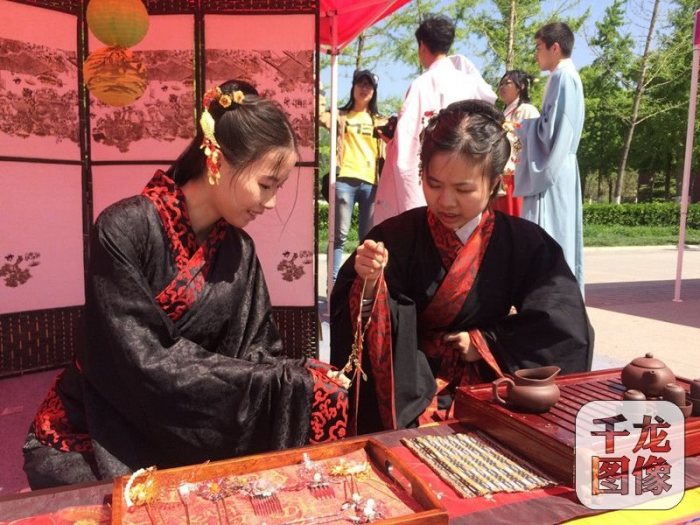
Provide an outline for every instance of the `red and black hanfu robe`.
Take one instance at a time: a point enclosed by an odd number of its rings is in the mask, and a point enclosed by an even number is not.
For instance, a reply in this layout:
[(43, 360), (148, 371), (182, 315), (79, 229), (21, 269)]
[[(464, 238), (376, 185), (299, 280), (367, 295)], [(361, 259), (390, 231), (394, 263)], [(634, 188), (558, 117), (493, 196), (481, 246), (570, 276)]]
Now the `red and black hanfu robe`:
[[(377, 225), (367, 237), (384, 243), (389, 253), (389, 262), (380, 281), (366, 334), (361, 357), (368, 381), (357, 379), (353, 387), (351, 406), (352, 427), (359, 433), (413, 426), (431, 416), (439, 403), (449, 405), (450, 395), (457, 386), (488, 381), (518, 369), (555, 364), (567, 373), (591, 369), (593, 334), (578, 285), (567, 265), (559, 245), (543, 230), (533, 223), (497, 212), (485, 211), (478, 226), (464, 245), (453, 231), (447, 229), (423, 206), (409, 211)], [(362, 284), (354, 272), (354, 254), (341, 268), (331, 296), (331, 363), (339, 367), (345, 364), (354, 340)], [(455, 350), (443, 344), (443, 335), (465, 331), (483, 359), (473, 363), (463, 363)]]
[(34, 421), (34, 431), (40, 442), (57, 450), (87, 453), (96, 464), (99, 476), (105, 478), (150, 465), (169, 467), (286, 448), (345, 437), (347, 414), (347, 392), (326, 378), (324, 365), (316, 362), (283, 358), (279, 333), (273, 320), (268, 293), (252, 239), (245, 232), (220, 221), (201, 245), (196, 242), (183, 193), (165, 173), (158, 171), (141, 195), (125, 199), (106, 209), (97, 220), (92, 237), (85, 314), (87, 339), (84, 350), (52, 389)]

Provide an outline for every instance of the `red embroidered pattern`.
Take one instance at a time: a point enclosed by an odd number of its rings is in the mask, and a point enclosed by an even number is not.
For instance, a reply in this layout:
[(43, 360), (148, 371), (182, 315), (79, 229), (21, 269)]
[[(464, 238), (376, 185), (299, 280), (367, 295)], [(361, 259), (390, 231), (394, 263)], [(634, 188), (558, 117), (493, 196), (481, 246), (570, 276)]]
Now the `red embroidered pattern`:
[(39, 408), (34, 420), (34, 431), (38, 441), (44, 445), (52, 447), (64, 452), (76, 452), (89, 454), (93, 452), (90, 436), (86, 433), (78, 432), (68, 419), (64, 405), (56, 390), (57, 383), (61, 379), (65, 372), (61, 372), (50, 388), (46, 397)]
[(163, 310), (173, 321), (177, 321), (192, 306), (203, 289), (209, 269), (209, 263), (213, 258), (220, 242), (226, 234), (226, 223), (222, 218), (213, 227), (205, 243), (198, 247), (194, 232), (191, 228), (184, 195), (179, 187), (163, 172), (158, 170), (141, 194), (150, 199), (155, 205), (167, 234), (178, 271), (177, 275), (155, 298)]
[(311, 429), (309, 441), (313, 444), (341, 439), (347, 436), (347, 428), (349, 401), (347, 391), (326, 376), (326, 370), (322, 368), (307, 367), (314, 380), (313, 395), (311, 407), (311, 416), (310, 421)]

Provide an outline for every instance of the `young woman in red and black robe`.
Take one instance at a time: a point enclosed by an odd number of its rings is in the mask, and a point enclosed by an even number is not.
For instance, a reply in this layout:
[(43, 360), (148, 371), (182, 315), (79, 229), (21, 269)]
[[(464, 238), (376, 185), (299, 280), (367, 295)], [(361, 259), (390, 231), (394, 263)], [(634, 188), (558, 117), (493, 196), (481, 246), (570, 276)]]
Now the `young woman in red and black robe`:
[(356, 362), (361, 370), (355, 377), (351, 393), (351, 430), (359, 433), (409, 427), (444, 417), (457, 386), (486, 382), (520, 369), (555, 364), (565, 373), (590, 370), (593, 346), (593, 334), (578, 285), (567, 265), (559, 245), (545, 231), (533, 223), (490, 210), (490, 205), (511, 150), (502, 113), (487, 103), (472, 100), (456, 102), (431, 119), (422, 137), (421, 179), (428, 206), (409, 210), (376, 226), (341, 269), (331, 296), (331, 363), (339, 367)]
[(258, 215), (274, 207), (276, 194), (297, 161), (295, 134), (279, 105), (260, 97), (248, 83), (231, 81), (207, 93), (198, 137), (167, 172), (158, 171), (140, 195), (119, 202), (105, 210), (96, 221), (91, 244), (85, 315), (87, 339), (84, 350), (57, 380), (37, 414), (24, 448), (26, 473), (33, 488), (109, 478), (152, 465), (171, 467), (341, 438), (345, 435), (348, 401), (346, 391), (326, 377), (326, 366), (310, 360), (284, 359), (280, 337), (273, 320), (267, 289), (252, 239), (241, 229)]

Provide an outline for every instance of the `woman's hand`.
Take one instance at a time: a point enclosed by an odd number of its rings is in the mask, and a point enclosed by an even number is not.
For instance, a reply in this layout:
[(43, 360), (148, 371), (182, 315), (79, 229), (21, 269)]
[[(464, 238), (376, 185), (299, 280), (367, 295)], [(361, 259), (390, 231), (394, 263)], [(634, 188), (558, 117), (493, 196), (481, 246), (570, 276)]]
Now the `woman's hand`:
[(376, 242), (368, 238), (356, 249), (355, 267), (356, 274), (362, 279), (366, 281), (364, 298), (373, 297), (377, 281), (380, 277), (381, 271), (387, 264), (389, 255), (387, 250), (382, 242)]
[(476, 348), (471, 342), (470, 337), (468, 332), (458, 332), (456, 333), (446, 334), (443, 338), (443, 340), (446, 344), (460, 353), (460, 359), (464, 362), (474, 362), (479, 360), (482, 358)]

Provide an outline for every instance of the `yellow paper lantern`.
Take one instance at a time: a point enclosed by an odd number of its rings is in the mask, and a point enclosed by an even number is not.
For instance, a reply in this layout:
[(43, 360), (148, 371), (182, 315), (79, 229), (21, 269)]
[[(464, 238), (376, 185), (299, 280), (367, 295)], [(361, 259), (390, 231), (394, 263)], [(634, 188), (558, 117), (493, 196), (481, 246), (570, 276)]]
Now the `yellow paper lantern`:
[(134, 56), (131, 51), (122, 48), (108, 47), (92, 52), (83, 65), (83, 72), (85, 85), (94, 97), (107, 104), (114, 106), (123, 106), (131, 103), (138, 99), (144, 92), (147, 86), (145, 65)]
[(147, 32), (149, 24), (148, 13), (141, 0), (90, 0), (87, 9), (86, 16), (88, 26), (96, 38), (106, 45), (127, 48), (136, 45), (143, 39)]

